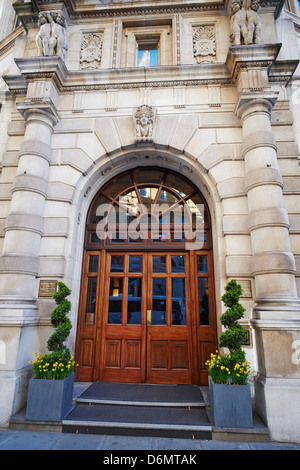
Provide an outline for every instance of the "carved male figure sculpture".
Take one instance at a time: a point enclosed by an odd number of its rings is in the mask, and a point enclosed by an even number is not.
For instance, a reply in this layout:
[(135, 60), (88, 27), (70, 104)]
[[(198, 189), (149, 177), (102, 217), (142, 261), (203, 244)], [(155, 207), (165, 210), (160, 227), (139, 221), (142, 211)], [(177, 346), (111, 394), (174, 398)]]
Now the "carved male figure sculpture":
[(57, 41), (53, 38), (51, 38), (51, 27), (50, 23), (48, 19), (49, 12), (40, 12), (38, 18), (38, 25), (40, 30), (36, 37), (36, 42), (39, 52), (39, 56), (45, 56), (54, 55), (54, 49)]
[(65, 53), (67, 49), (67, 39), (65, 29), (65, 21), (63, 16), (59, 11), (52, 16), (50, 13), (49, 18), (49, 20), (51, 24), (51, 29), (52, 37), (56, 39), (56, 55), (60, 55), (64, 56)]
[(40, 30), (36, 37), (36, 41), (40, 57), (41, 56), (64, 55), (67, 49), (67, 39), (65, 29), (65, 22), (63, 17), (60, 12), (52, 12), (47, 11), (39, 13), (38, 21), (38, 25)]
[(260, 41), (261, 25), (261, 21), (257, 11), (259, 7), (259, 0), (233, 0), (231, 6), (230, 34), (230, 38), (234, 45), (239, 45), (243, 43), (247, 45), (250, 44), (258, 44)]
[(243, 3), (242, 5), (242, 0), (233, 0), (231, 7), (231, 15), (232, 13), (230, 24), (230, 38), (234, 45), (240, 45), (242, 40), (247, 36), (246, 17), (246, 11)]
[(245, 40), (246, 45), (247, 44), (256, 44), (260, 43), (261, 23), (261, 21), (257, 11), (259, 8), (259, 2), (256, 0), (252, 0), (251, 3), (246, 12), (247, 26), (247, 36)]

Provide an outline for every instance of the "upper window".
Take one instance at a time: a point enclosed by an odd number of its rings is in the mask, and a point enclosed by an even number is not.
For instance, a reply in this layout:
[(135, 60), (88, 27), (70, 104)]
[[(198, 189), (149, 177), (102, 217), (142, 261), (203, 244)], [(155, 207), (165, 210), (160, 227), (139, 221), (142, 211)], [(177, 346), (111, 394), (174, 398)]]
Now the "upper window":
[(145, 43), (144, 42), (140, 44), (138, 44), (138, 52), (137, 63), (138, 67), (153, 67), (158, 66), (158, 44)]
[(160, 25), (158, 26), (146, 26), (128, 27), (124, 28), (124, 37), (122, 49), (122, 66), (127, 67), (154, 67), (162, 65), (173, 65), (172, 42), (171, 25)]

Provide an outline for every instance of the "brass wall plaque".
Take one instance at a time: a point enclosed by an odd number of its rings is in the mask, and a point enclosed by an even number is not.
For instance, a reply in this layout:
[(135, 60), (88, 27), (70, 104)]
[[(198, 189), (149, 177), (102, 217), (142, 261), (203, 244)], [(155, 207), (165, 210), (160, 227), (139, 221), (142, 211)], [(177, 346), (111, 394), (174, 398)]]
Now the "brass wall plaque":
[(52, 297), (52, 296), (56, 291), (56, 286), (57, 282), (52, 280), (40, 280), (39, 289), (39, 297)]

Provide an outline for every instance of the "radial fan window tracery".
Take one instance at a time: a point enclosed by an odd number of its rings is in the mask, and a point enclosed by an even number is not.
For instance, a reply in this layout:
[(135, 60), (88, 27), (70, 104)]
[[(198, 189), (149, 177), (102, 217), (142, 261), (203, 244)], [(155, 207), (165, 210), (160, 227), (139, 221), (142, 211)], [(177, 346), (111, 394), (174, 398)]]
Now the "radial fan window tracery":
[(130, 244), (130, 246), (139, 245), (153, 245), (170, 243), (174, 249), (176, 244), (200, 242), (208, 244), (210, 224), (208, 211), (205, 201), (198, 189), (182, 176), (172, 172), (155, 169), (142, 168), (129, 171), (114, 178), (103, 186), (95, 198), (88, 215), (86, 241), (87, 246), (104, 245)]

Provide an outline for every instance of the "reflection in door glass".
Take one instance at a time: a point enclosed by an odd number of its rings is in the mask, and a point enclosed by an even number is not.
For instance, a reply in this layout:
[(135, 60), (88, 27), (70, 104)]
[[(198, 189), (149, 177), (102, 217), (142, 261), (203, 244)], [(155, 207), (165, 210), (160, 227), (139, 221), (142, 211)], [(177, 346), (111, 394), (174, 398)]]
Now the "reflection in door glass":
[(141, 310), (142, 288), (142, 278), (128, 278), (128, 289), (127, 312), (127, 324), (141, 324)]
[(111, 256), (111, 266), (110, 271), (113, 272), (123, 272), (124, 266), (124, 256), (114, 255), (116, 256)]
[(166, 278), (153, 278), (152, 306), (152, 325), (164, 325), (167, 323), (166, 312)]
[(98, 255), (90, 255), (89, 257), (88, 268), (88, 272), (90, 273), (94, 272), (97, 273), (98, 271)]
[(87, 289), (87, 297), (86, 304), (85, 323), (87, 324), (94, 324), (95, 322), (95, 313), (96, 299), (97, 277), (90, 277), (88, 278)]
[(121, 324), (122, 322), (122, 310), (123, 288), (123, 278), (113, 277), (115, 278), (110, 278), (109, 297), (108, 321), (108, 323)]
[(153, 273), (166, 273), (166, 256), (153, 256)]
[(133, 272), (140, 273), (142, 272), (142, 256), (129, 256), (129, 272)]
[(199, 303), (200, 321), (200, 325), (209, 325), (210, 323), (209, 299), (208, 284), (208, 279), (206, 278), (199, 278), (198, 280), (199, 294)]
[(201, 273), (207, 273), (208, 271), (207, 260), (207, 256), (205, 255), (199, 255), (197, 256), (198, 272)]
[(172, 325), (186, 325), (186, 304), (185, 283), (185, 278), (172, 278)]
[(174, 273), (185, 273), (185, 257), (183, 256), (171, 256), (171, 272)]

